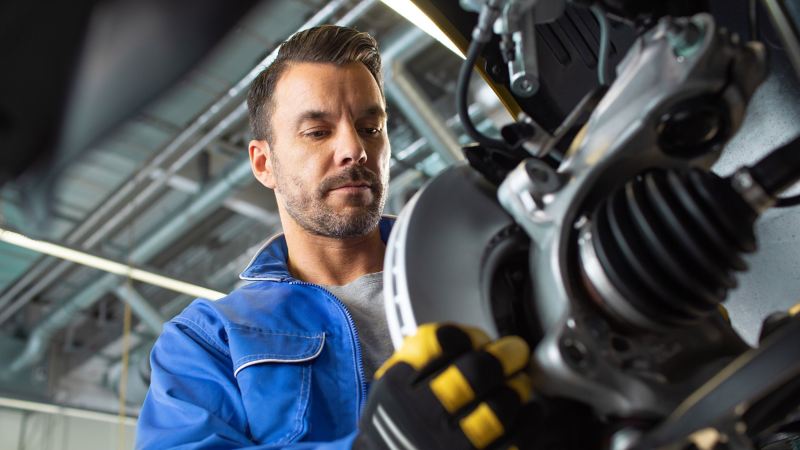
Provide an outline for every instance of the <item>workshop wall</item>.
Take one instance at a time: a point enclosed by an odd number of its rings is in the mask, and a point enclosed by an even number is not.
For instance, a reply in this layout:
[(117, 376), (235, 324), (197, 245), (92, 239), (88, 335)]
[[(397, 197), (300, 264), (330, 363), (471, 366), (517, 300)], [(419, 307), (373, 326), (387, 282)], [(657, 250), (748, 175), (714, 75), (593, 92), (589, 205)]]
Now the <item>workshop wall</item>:
[(0, 408), (0, 450), (126, 450), (134, 448), (135, 430), (134, 426), (116, 424), (43, 413), (25, 412)]

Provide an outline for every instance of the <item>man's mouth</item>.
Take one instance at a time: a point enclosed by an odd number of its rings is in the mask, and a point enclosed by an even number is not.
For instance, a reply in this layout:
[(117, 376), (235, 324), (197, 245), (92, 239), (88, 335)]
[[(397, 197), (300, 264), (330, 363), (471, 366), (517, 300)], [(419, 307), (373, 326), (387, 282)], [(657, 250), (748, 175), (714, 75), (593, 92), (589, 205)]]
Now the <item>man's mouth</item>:
[(371, 185), (366, 182), (349, 182), (344, 184), (343, 184), (333, 188), (332, 191), (356, 191), (364, 189), (371, 190)]

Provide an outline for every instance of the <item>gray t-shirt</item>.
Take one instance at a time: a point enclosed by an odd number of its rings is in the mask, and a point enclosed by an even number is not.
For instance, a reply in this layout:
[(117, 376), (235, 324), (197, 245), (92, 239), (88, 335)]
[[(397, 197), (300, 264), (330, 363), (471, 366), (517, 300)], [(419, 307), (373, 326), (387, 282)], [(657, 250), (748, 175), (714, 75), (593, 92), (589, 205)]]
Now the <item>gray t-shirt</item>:
[(383, 297), (383, 272), (378, 272), (365, 275), (343, 286), (324, 286), (347, 306), (354, 320), (359, 336), (367, 381), (371, 381), (375, 371), (394, 351), (387, 324)]

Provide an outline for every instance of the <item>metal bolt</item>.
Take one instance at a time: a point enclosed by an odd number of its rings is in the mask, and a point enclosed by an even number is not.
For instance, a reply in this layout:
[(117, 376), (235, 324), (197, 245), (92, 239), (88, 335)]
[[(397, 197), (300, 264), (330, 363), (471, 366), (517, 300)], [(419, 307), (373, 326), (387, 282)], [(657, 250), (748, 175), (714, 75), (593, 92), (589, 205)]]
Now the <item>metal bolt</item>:
[(572, 338), (564, 338), (561, 344), (561, 350), (564, 357), (569, 364), (580, 370), (584, 370), (588, 368), (589, 364), (588, 351), (584, 344)]
[(519, 76), (513, 79), (511, 85), (512, 90), (515, 94), (526, 97), (534, 94), (537, 89), (538, 91), (538, 82), (530, 77), (529, 75), (525, 74), (526, 75)]
[(705, 32), (703, 25), (693, 21), (689, 21), (684, 24), (674, 24), (668, 34), (668, 38), (675, 54), (679, 58), (684, 57), (688, 57), (695, 53), (701, 46)]

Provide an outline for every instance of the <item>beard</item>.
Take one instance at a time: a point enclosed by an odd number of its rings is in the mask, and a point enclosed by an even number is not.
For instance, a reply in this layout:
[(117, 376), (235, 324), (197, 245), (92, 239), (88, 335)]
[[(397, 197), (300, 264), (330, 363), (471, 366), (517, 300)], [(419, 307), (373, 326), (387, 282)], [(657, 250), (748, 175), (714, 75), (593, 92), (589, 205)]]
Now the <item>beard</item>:
[[(273, 166), (276, 182), (276, 191), (280, 193), (284, 200), (286, 212), (305, 230), (316, 235), (334, 238), (345, 238), (365, 236), (374, 230), (379, 223), (385, 202), (385, 192), (386, 180), (381, 180), (376, 173), (362, 166), (351, 166), (334, 175), (324, 178), (317, 188), (306, 187), (300, 178), (285, 173), (273, 153)], [(331, 190), (348, 182), (367, 182), (372, 195), (371, 201), (365, 201), (362, 196), (348, 196), (344, 207), (332, 207), (325, 200)]]

